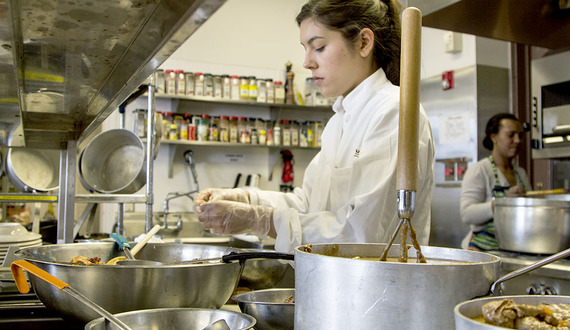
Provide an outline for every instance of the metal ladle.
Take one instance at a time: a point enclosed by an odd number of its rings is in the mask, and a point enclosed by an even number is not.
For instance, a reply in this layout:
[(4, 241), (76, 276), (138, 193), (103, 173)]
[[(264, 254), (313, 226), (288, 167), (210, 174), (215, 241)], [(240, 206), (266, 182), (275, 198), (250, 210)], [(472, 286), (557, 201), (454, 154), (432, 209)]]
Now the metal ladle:
[(23, 270), (25, 270), (50, 284), (67, 293), (84, 304), (91, 309), (121, 329), (126, 330), (132, 329), (109, 312), (73, 288), (68, 284), (36, 266), (24, 260), (16, 260), (10, 266), (11, 272), (20, 293), (28, 293), (30, 289)]

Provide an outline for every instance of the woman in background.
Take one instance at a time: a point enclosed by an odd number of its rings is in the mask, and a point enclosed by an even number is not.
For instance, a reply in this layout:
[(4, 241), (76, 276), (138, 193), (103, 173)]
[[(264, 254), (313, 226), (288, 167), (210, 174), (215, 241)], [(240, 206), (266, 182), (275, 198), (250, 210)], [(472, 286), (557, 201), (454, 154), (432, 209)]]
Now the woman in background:
[(493, 219), (495, 198), (508, 197), (523, 197), (530, 188), (529, 181), (525, 170), (512, 163), (519, 153), (523, 131), (523, 127), (518, 118), (509, 113), (501, 113), (492, 117), (488, 122), (486, 128), (486, 135), (483, 141), (483, 145), (486, 149), (491, 150), (491, 155), (481, 160), (469, 168), (465, 174), (462, 184), (460, 204), (460, 211), (462, 222), (471, 225), (472, 231), (463, 242), (462, 247), (477, 251), (492, 250), (498, 250)]
[[(338, 97), (332, 108), (335, 113), (327, 124), (322, 134), (322, 149), (306, 168), (303, 185), (290, 193), (269, 191), (233, 189), (208, 189), (196, 196), (195, 203), (200, 213), (198, 218), (206, 227), (219, 234), (253, 233), (263, 238), (268, 235), (276, 238), (275, 248), (279, 251), (292, 251), (294, 247), (309, 243), (344, 242), (387, 242), (398, 223), (397, 209), (396, 168), (398, 138), (400, 39), (399, 3), (395, 0), (310, 0), (296, 17), (300, 28), (300, 40), (305, 50), (304, 68), (311, 70), (315, 83), (325, 97)], [(419, 125), (418, 184), (413, 222), (419, 243), (427, 245), (429, 237), (431, 200), (433, 189), (434, 144), (430, 125), (424, 110), (420, 107)]]

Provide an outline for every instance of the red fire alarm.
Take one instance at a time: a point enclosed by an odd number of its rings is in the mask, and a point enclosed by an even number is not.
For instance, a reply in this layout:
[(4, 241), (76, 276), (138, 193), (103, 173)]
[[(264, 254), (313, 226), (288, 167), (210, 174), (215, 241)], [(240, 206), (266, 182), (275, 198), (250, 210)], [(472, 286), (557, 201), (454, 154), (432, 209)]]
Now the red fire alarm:
[(442, 73), (442, 89), (444, 90), (448, 90), (453, 88), (454, 86), (453, 71), (446, 71)]

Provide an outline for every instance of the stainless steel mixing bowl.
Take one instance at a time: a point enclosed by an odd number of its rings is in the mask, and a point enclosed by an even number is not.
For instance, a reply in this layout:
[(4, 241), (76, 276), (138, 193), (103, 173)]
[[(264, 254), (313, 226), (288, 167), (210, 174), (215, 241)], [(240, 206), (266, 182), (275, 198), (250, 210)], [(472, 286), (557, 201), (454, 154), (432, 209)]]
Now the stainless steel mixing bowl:
[[(232, 311), (209, 309), (181, 308), (174, 308), (170, 309), (159, 309), (143, 310), (116, 314), (115, 316), (126, 324), (131, 328), (139, 330), (149, 329), (165, 329), (174, 330), (178, 329), (191, 330), (201, 330), (221, 319), (225, 321), (231, 330), (246, 329), (250, 329), (256, 324), (256, 320), (252, 317), (248, 315)], [(88, 323), (85, 327), (86, 330), (117, 329), (118, 328), (101, 317)]]
[[(225, 304), (231, 295), (238, 280), (241, 268), (239, 262), (221, 263), (144, 266), (94, 265), (87, 266), (74, 264), (68, 262), (75, 256), (99, 257), (105, 262), (115, 257), (124, 255), (112, 241), (100, 243), (80, 243), (49, 245), (23, 249), (17, 252), (17, 258), (26, 260), (65, 282), (110, 312), (115, 313), (145, 309), (190, 307), (201, 308), (219, 308)], [(220, 257), (236, 250), (224, 247), (183, 244), (164, 244), (148, 243), (137, 255), (137, 259), (159, 261), (165, 263), (183, 260)], [(34, 276), (30, 276), (30, 281), (40, 300), (49, 308), (58, 312), (67, 319), (79, 321), (85, 323), (100, 316), (62, 291)]]
[(261, 330), (272, 330), (279, 329), (281, 330), (294, 329), (294, 315), (295, 307), (294, 303), (287, 303), (286, 300), (295, 295), (295, 289), (271, 289), (252, 291), (235, 295), (231, 298), (238, 302), (239, 307), (243, 312), (252, 316), (257, 320), (256, 329)]

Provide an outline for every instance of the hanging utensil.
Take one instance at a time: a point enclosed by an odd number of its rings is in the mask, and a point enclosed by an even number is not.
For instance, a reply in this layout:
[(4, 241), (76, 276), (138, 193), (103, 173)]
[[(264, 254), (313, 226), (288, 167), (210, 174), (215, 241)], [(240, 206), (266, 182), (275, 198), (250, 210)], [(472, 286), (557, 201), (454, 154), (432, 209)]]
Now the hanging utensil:
[(67, 293), (87, 306), (121, 329), (127, 330), (131, 329), (127, 325), (78, 291), (73, 288), (68, 284), (43, 270), (24, 260), (16, 260), (10, 266), (11, 272), (20, 293), (28, 293), (30, 289), (27, 280), (23, 271), (24, 269), (39, 278)]
[[(400, 99), (397, 170), (397, 199), (399, 223), (382, 254), (381, 260), (386, 260), (388, 252), (402, 226), (405, 223), (401, 247), (402, 252), (401, 259), (407, 259), (407, 250), (405, 244), (406, 227), (411, 226), (411, 221), (415, 208), (415, 196), (417, 188), (418, 146), (419, 101), (420, 91), (420, 66), (421, 32), (422, 13), (419, 9), (412, 7), (407, 7), (402, 14), (401, 58), (400, 81)], [(419, 245), (415, 240), (413, 228), (409, 228), (414, 246), (421, 256)]]

